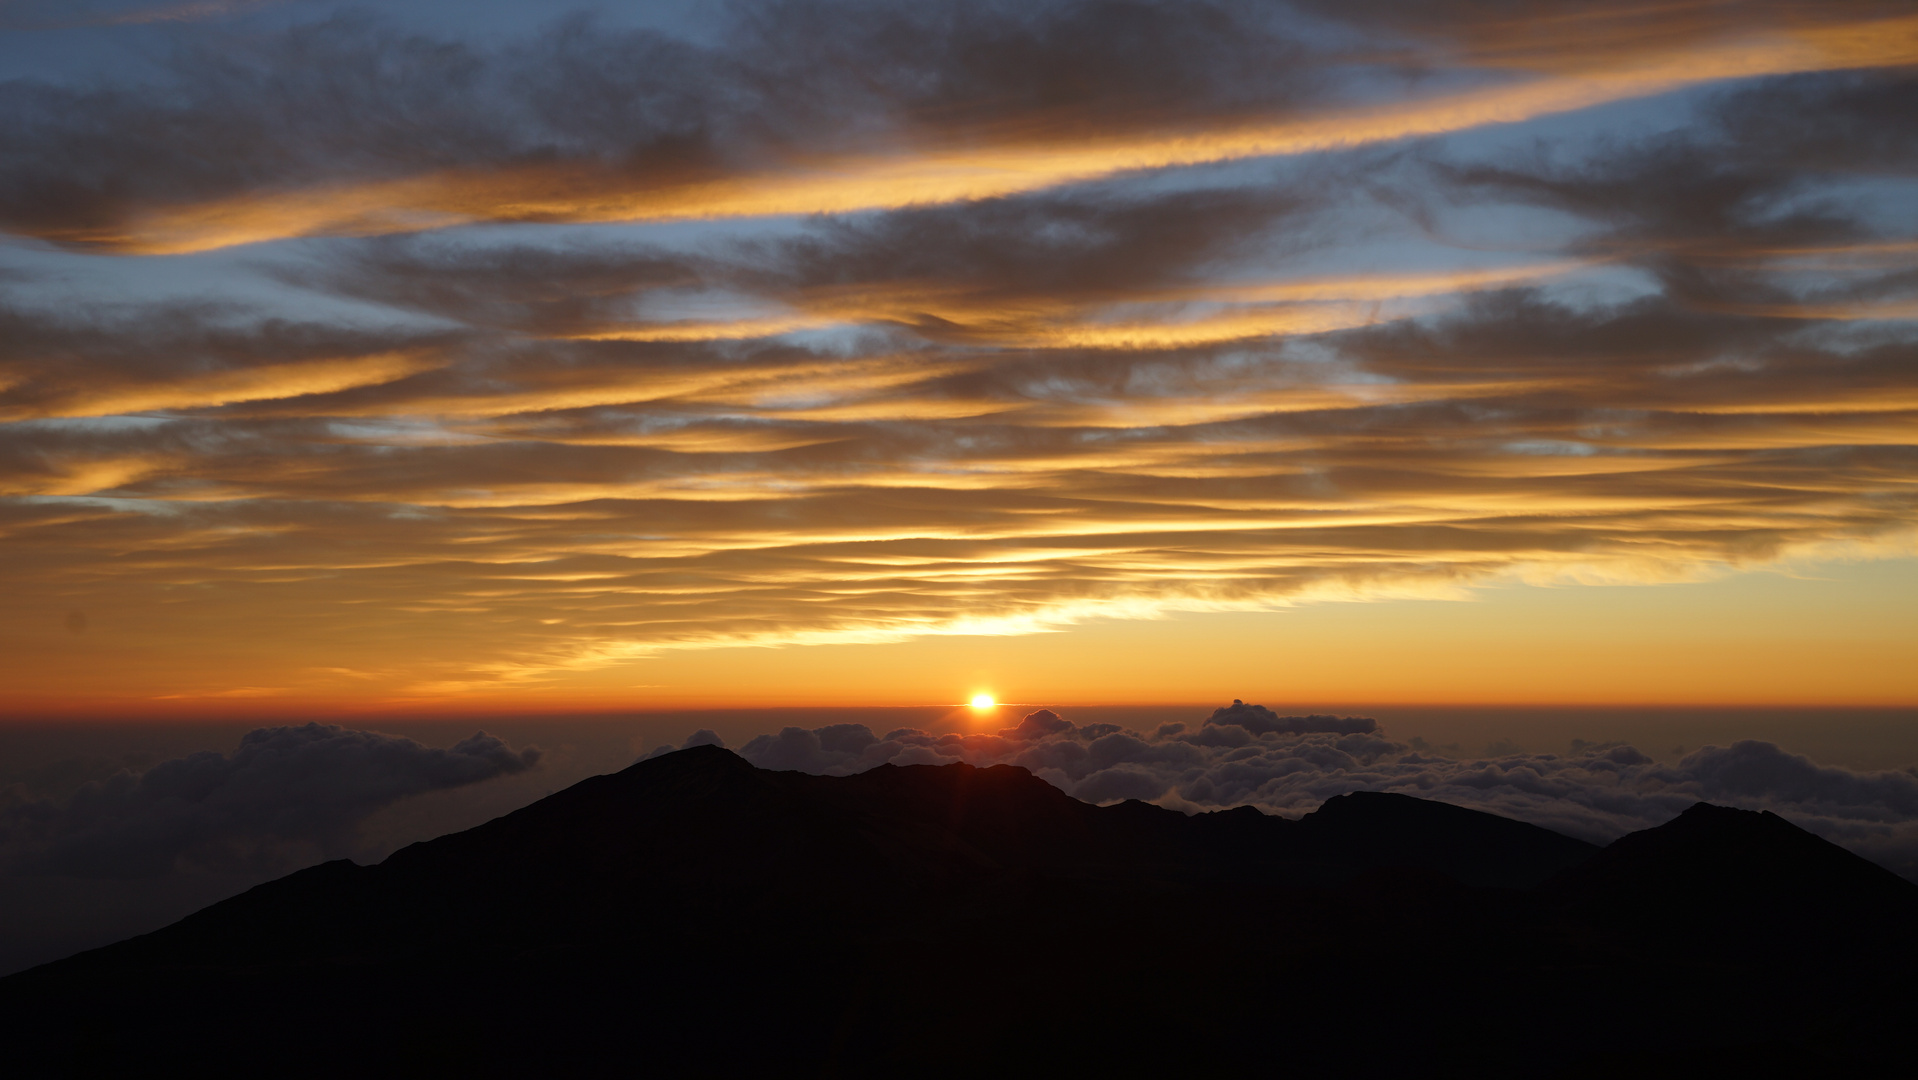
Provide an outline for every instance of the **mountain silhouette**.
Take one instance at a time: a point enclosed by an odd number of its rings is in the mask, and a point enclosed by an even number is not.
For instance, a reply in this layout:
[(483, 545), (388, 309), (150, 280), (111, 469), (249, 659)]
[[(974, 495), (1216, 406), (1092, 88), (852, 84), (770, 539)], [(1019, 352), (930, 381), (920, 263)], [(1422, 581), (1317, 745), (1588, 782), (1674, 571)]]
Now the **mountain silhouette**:
[(1916, 885), (1771, 813), (1728, 808), (1700, 802), (1667, 824), (1622, 837), (1594, 858), (1551, 881), (1550, 888), (1595, 921), (1658, 940), (1668, 947), (1707, 953), (1740, 950), (1759, 940), (1769, 949), (1839, 953), (1892, 946), (1910, 948), (1918, 927), (1910, 918)]
[(1243, 808), (1191, 816), (1140, 802), (1086, 805), (1016, 766), (884, 766), (846, 778), (760, 770), (720, 747), (693, 747), (583, 782), (488, 824), (402, 849), (375, 867), (331, 862), (265, 884), (156, 932), (0, 980), (0, 1022), (23, 1075), (87, 1075), (159, 1060), (215, 1072), (598, 1073), (857, 1075), (967, 1071), (1312, 1068), (1368, 1075), (1411, 1069), (1520, 1068), (1550, 1076), (1650, 1052), (1764, 1066), (1865, 1068), (1896, 1059), (1918, 887), (1775, 817), (1700, 804), (1668, 824), (1598, 847), (1500, 816), (1396, 794), (1349, 793), (1294, 821)]

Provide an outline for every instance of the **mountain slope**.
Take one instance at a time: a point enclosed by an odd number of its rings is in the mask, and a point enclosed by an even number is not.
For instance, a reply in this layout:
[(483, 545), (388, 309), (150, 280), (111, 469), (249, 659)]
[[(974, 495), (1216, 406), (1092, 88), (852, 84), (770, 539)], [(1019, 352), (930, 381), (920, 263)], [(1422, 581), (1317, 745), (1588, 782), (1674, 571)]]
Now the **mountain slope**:
[(1550, 883), (1549, 889), (1601, 924), (1692, 952), (1781, 951), (1844, 954), (1864, 950), (1912, 947), (1918, 926), (1912, 919), (1918, 886), (1769, 812), (1746, 811), (1699, 802), (1667, 824), (1628, 835)]
[[(1242, 809), (1191, 816), (1140, 803), (1091, 807), (1015, 767), (887, 766), (847, 778), (766, 772), (719, 748), (701, 746), (591, 779), (486, 825), (404, 849), (376, 867), (331, 862), (259, 887), (156, 933), (0, 980), (0, 1022), (27, 1074), (84, 1075), (163, 1058), (215, 1069), (245, 1060), (282, 1074), (387, 1071), (514, 1075), (543, 1071), (884, 1073), (1005, 1068), (1267, 1068), (1277, 1043), (1292, 1067), (1380, 1073), (1469, 1061), (1513, 1067), (1565, 1049), (1593, 1023), (1633, 1053), (1750, 1045), (1785, 1036), (1801, 1059), (1855, 1064), (1890, 1050), (1870, 1021), (1869, 1001), (1900, 1003), (1895, 955), (1879, 952), (1803, 960), (1847, 973), (1857, 993), (1802, 993), (1814, 981), (1780, 982), (1774, 956), (1689, 959), (1645, 946), (1638, 925), (1605, 914), (1669, 886), (1706, 896), (1777, 887), (1736, 867), (1837, 865), (1810, 834), (1700, 828), (1708, 811), (1598, 849), (1521, 822), (1399, 795), (1343, 795), (1296, 822)], [(1831, 898), (1870, 894), (1866, 924), (1910, 921), (1913, 887), (1860, 872), (1831, 879)], [(1701, 1006), (1688, 989), (1703, 980), (1724, 990)], [(1771, 1015), (1782, 1005), (1805, 1014), (1789, 1025)], [(1392, 1036), (1366, 1035), (1385, 1016)]]

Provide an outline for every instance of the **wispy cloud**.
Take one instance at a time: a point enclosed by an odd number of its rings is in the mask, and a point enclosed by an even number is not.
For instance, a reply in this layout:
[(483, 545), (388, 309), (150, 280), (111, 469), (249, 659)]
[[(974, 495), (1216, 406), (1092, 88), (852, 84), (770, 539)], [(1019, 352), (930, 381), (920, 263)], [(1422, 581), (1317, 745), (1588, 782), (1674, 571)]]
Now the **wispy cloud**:
[[(89, 303), (78, 271), (71, 304), (11, 301), (0, 315), (0, 574), (22, 617), (118, 604), (152, 656), (176, 655), (185, 639), (275, 652), (244, 679), (158, 663), (145, 679), (157, 695), (274, 687), (296, 696), (356, 670), (355, 694), (428, 694), (550, 682), (668, 649), (1040, 631), (1094, 618), (1285, 606), (1311, 599), (1444, 594), (1503, 575), (1673, 580), (1812, 550), (1905, 551), (1918, 516), (1918, 369), (1912, 364), (1914, 139), (1909, 14), (1871, 6), (1699, 5), (1570, 8), (1531, 46), (1474, 4), (1441, 21), (1389, 20), (1366, 52), (1327, 23), (1306, 33), (1248, 7), (944, 8), (936, 49), (905, 48), (933, 9), (872, 8), (826, 35), (808, 5), (769, 7), (717, 46), (571, 24), (495, 54), (345, 18), (270, 36), (182, 75), (175, 93), (11, 83), (0, 215), (17, 233), (93, 244), (100, 262), (211, 275), (207, 258), (122, 259), (149, 222), (193, 220), (187, 246), (253, 236), (207, 207), (245, 206), (269, 237), (491, 220), (610, 219), (664, 191), (698, 192), (706, 216), (740, 193), (813, 192), (784, 210), (862, 211), (709, 230), (495, 228), (275, 245), (244, 264), (296, 300)], [(1523, 150), (1463, 139), (1374, 144), (1739, 76), (1602, 140), (1542, 128)], [(944, 161), (964, 193), (871, 186), (872, 177)], [(1604, 44), (1571, 74), (1537, 74), (1577, 30)], [(1185, 167), (1290, 148), (1342, 149), (1291, 162)], [(1502, 223), (1483, 244), (1446, 241), (1488, 217)], [(453, 173), (485, 197), (435, 203)], [(329, 103), (284, 117), (275, 103)]]
[[(145, 253), (191, 252), (293, 236), (384, 234), (482, 221), (609, 222), (854, 212), (1003, 197), (1124, 173), (1339, 149), (1521, 121), (1728, 79), (1918, 63), (1918, 17), (1847, 3), (1760, 19), (1684, 5), (1589, 23), (1639, 28), (1676, 19), (1683, 32), (1616, 34), (1569, 66), (1563, 39), (1526, 49), (1507, 18), (1484, 19), (1481, 37), (1499, 45), (1466, 60), (1467, 86), (1373, 100), (1343, 53), (1314, 50), (1250, 6), (1045, 5), (1022, 17), (984, 7), (783, 4), (744, 21), (722, 46), (697, 48), (650, 32), (612, 36), (575, 21), (526, 49), (490, 54), (402, 35), (361, 20), (325, 23), (249, 53), (197, 54), (183, 61), (176, 88), (80, 94), (27, 84), (11, 89), (9, 107), (27, 122), (6, 147), (14, 166), (0, 177), (0, 216), (13, 230), (66, 243)], [(300, 108), (314, 94), (335, 105), (317, 114)], [(1404, 56), (1405, 66), (1428, 69), (1431, 56)], [(1478, 18), (1464, 10), (1455, 15), (1469, 34)], [(584, 97), (603, 105), (584, 114), (572, 105)], [(125, 138), (94, 139), (102, 128), (119, 128)]]

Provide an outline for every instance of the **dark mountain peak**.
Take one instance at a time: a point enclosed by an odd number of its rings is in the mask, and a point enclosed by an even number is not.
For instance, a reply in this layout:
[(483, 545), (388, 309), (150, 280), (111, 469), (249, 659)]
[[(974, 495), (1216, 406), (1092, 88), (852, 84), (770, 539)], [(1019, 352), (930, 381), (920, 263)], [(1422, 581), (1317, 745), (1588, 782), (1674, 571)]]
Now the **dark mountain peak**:
[(1740, 869), (1741, 874), (1786, 878), (1816, 870), (1822, 875), (1838, 874), (1847, 880), (1880, 882), (1886, 888), (1918, 897), (1918, 886), (1768, 811), (1747, 810), (1699, 801), (1662, 826), (1631, 833), (1614, 842), (1588, 869), (1593, 876), (1638, 863), (1669, 863), (1672, 871), (1709, 865), (1719, 870)]
[(735, 752), (720, 745), (705, 744), (685, 748), (637, 762), (628, 769), (650, 766), (656, 769), (669, 764), (684, 767), (699, 765), (710, 767), (732, 767), (736, 765), (750, 769), (754, 767)]
[(1687, 830), (1711, 830), (1722, 833), (1738, 830), (1766, 829), (1775, 830), (1780, 828), (1804, 831), (1769, 810), (1754, 811), (1699, 801), (1687, 808), (1665, 828), (1669, 836)]
[(815, 776), (798, 773), (771, 774), (791, 790), (864, 812), (917, 818), (941, 823), (954, 829), (982, 829), (1029, 830), (1047, 823), (1082, 822), (1089, 807), (1021, 767), (1001, 764), (983, 768), (964, 763), (943, 764), (883, 765), (845, 777)]
[[(925, 1049), (959, 1029), (998, 1038), (976, 1060), (1000, 1068), (1023, 1047), (1059, 1050), (1054, 1032), (1075, 1032), (1071, 1063), (1082, 1064), (1087, 1030), (1112, 1052), (1107, 1072), (1127, 1072), (1143, 1033), (1162, 1032), (1163, 1068), (1189, 1064), (1190, 1032), (1230, 1039), (1229, 1076), (1269, 1063), (1271, 1018), (1287, 1017), (1339, 1049), (1321, 1068), (1350, 1067), (1348, 1047), (1372, 1036), (1377, 1011), (1352, 1012), (1348, 1000), (1397, 993), (1372, 976), (1415, 955), (1466, 988), (1434, 997), (1423, 983), (1386, 1003), (1397, 1024), (1425, 1025), (1415, 1045), (1482, 1027), (1484, 1017), (1534, 1015), (1539, 994), (1559, 994), (1558, 1026), (1521, 1058), (1531, 1062), (1583, 1039), (1611, 1002), (1637, 1002), (1640, 986), (1589, 996), (1566, 970), (1625, 980), (1647, 969), (1659, 1003), (1625, 1015), (1653, 1024), (1634, 1047), (1659, 1047), (1668, 1014), (1704, 1030), (1739, 1018), (1741, 1006), (1700, 1017), (1688, 981), (1697, 967), (1615, 914), (1650, 913), (1736, 946), (1718, 957), (1742, 980), (1771, 971), (1778, 918), (1849, 928), (1851, 952), (1906, 980), (1898, 955), (1875, 946), (1912, 923), (1909, 886), (1773, 816), (1704, 805), (1606, 849), (1598, 872), (1562, 875), (1548, 895), (1522, 888), (1595, 855), (1591, 845), (1494, 814), (1388, 792), (1342, 794), (1296, 822), (1249, 807), (1191, 815), (1136, 801), (1100, 807), (1075, 800), (1023, 767), (888, 766), (845, 777), (762, 770), (719, 746), (663, 754), (579, 784), (482, 826), (407, 848), (375, 867), (331, 862), (258, 887), (158, 932), (0, 980), (0, 1016), (32, 1055), (21, 1075), (88, 1075), (117, 1070), (68, 1066), (75, 1049), (110, 1048), (114, 1061), (233, 1059), (234, 1033), (280, 1073), (293, 1046), (330, 1076), (370, 1061), (435, 1073), (476, 1016), (515, 1008), (524, 1027), (557, 1036), (484, 1045), (506, 1075), (628, 1067), (636, 1043), (667, 1074), (884, 1074), (925, 1071)], [(1747, 997), (1763, 1004), (1745, 1030), (1774, 1035), (1778, 983)], [(1323, 993), (1326, 972), (1350, 972), (1347, 993)], [(1166, 987), (1214, 988), (1185, 1013), (1187, 996)], [(1793, 908), (1792, 881), (1817, 894)], [(488, 1076), (487, 1060), (459, 1070)]]
[(1761, 863), (1776, 863), (1780, 860), (1808, 860), (1872, 877), (1873, 870), (1891, 874), (1769, 811), (1748, 810), (1700, 801), (1690, 806), (1668, 823), (1624, 836), (1612, 844), (1620, 856), (1706, 858), (1718, 861), (1753, 859)]
[(1020, 766), (998, 765), (982, 768), (963, 763), (882, 766), (848, 777), (822, 777), (786, 772), (776, 776), (793, 790), (858, 816), (862, 830), (900, 866), (929, 866), (927, 855), (949, 870), (965, 864), (980, 872), (1083, 874), (1125, 862), (1131, 837), (1102, 819), (1099, 809), (1075, 799)]
[[(1177, 811), (1137, 799), (1126, 800), (1100, 807), (1101, 814), (1113, 820), (1125, 820), (1137, 822), (1168, 822), (1189, 817)], [(1229, 814), (1242, 818), (1263, 818), (1267, 816), (1253, 806), (1242, 806), (1226, 810), (1209, 812), (1190, 816), (1197, 819), (1209, 819), (1222, 814)]]
[(639, 760), (620, 772), (611, 775), (652, 783), (678, 778), (737, 776), (759, 772), (757, 768), (734, 751), (715, 745), (699, 745)]
[(732, 751), (719, 746), (701, 745), (639, 760), (619, 772), (590, 777), (499, 820), (542, 818), (555, 814), (609, 813), (615, 805), (683, 805), (689, 800), (715, 799), (727, 794), (737, 796), (748, 789), (765, 790), (767, 774)]
[[(1220, 820), (1252, 820), (1271, 816), (1251, 805), (1242, 805), (1226, 809), (1208, 812), (1199, 816), (1206, 817), (1214, 817)], [(1127, 800), (1128, 804), (1138, 800)], [(1151, 806), (1156, 804), (1142, 804)]]
[(1802, 952), (1911, 946), (1910, 932), (1885, 937), (1885, 928), (1918, 924), (1918, 886), (1768, 811), (1754, 811), (1698, 802), (1666, 824), (1621, 837), (1595, 858), (1552, 881), (1550, 889), (1596, 919), (1688, 950), (1709, 952), (1757, 947)]
[(1021, 766), (1003, 764), (981, 767), (962, 762), (943, 764), (912, 764), (903, 766), (886, 763), (846, 778), (898, 788), (916, 787), (952, 790), (965, 789), (1009, 794), (1022, 790), (1034, 793), (1043, 788), (1060, 795), (1065, 794)]
[(1325, 800), (1311, 816), (1324, 821), (1366, 818), (1382, 818), (1391, 816), (1434, 812), (1437, 807), (1470, 815), (1478, 812), (1401, 793), (1362, 790), (1334, 796)]

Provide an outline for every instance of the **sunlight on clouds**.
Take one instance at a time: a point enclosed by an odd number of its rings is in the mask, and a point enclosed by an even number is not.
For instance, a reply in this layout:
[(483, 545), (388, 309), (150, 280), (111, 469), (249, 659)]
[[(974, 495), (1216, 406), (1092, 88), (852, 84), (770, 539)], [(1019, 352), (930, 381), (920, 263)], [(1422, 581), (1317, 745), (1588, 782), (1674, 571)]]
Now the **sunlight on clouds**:
[[(550, 42), (505, 58), (328, 23), (338, 54), (419, 80), (364, 99), (374, 121), (287, 114), (288, 135), (182, 92), (165, 147), (138, 141), (147, 98), (34, 89), (52, 105), (0, 139), (0, 225), (93, 251), (59, 253), (61, 279), (0, 251), (0, 622), (23, 694), (94, 684), (129, 699), (267, 707), (331, 696), (384, 705), (651, 686), (631, 669), (711, 650), (944, 642), (1315, 604), (1471, 599), (1488, 586), (1700, 582), (1816, 558), (1907, 558), (1918, 512), (1918, 405), (1908, 190), (1918, 174), (1918, 15), (1858, 23), (1855, 6), (1793, 7), (1742, 20), (1707, 3), (1395, 11), (1363, 58), (1299, 49), (1296, 77), (1246, 90), (1206, 81), (1243, 32), (1205, 39), (1187, 64), (1135, 74), (1112, 59), (1132, 46), (1083, 34), (1029, 86), (961, 51), (897, 57), (912, 85), (806, 67), (776, 100), (752, 96), (739, 71), (714, 62), (684, 131), (630, 135), (658, 102), (608, 99), (528, 136), (464, 112), (435, 56), (570, 93), (590, 63)], [(298, 84), (311, 58), (235, 41), (236, 56)], [(1516, 128), (1512, 137), (1420, 139), (1639, 99), (1645, 104)], [(333, 237), (174, 261), (122, 257), (302, 236)], [(1006, 23), (982, 8), (983, 41), (1079, 22)], [(96, 132), (119, 132), (134, 164), (168, 167), (119, 173)], [(1893, 700), (1907, 684), (1888, 674), (1846, 699)], [(411, 108), (446, 121), (427, 137), (400, 122)], [(159, 301), (123, 283), (164, 279)]]
[(1853, 388), (1845, 387), (1819, 388), (1771, 398), (1720, 404), (1699, 404), (1694, 411), (1710, 415), (1736, 415), (1809, 413), (1835, 416), (1852, 413), (1907, 413), (1918, 409), (1918, 388), (1893, 386), (1883, 388), (1863, 387)]
[[(783, 298), (813, 312), (809, 315), (729, 320), (670, 320), (596, 329), (569, 336), (582, 340), (689, 341), (752, 339), (836, 326), (874, 324), (906, 326), (946, 340), (1014, 347), (1165, 348), (1287, 333), (1307, 335), (1433, 311), (1437, 301), (1473, 291), (1544, 280), (1591, 266), (1587, 261), (1560, 261), (1491, 269), (1251, 281), (1137, 290), (1102, 302), (976, 294), (927, 282), (909, 282), (887, 288), (838, 286), (815, 289)], [(1435, 301), (1384, 308), (1383, 302), (1410, 299)]]
[(42, 417), (97, 417), (154, 410), (204, 408), (234, 403), (288, 398), (383, 384), (441, 365), (445, 360), (425, 353), (399, 352), (378, 355), (260, 366), (175, 377), (163, 383), (75, 386), (40, 408), (0, 405), (0, 422)]
[(1186, 298), (1226, 302), (1360, 300), (1378, 300), (1439, 296), (1539, 282), (1593, 266), (1589, 260), (1557, 260), (1549, 262), (1483, 269), (1467, 269), (1410, 274), (1385, 272), (1350, 276), (1331, 276), (1262, 282), (1220, 282), (1211, 286), (1184, 290)]
[(1313, 413), (1490, 396), (1537, 388), (1537, 382), (1457, 382), (1422, 384), (1407, 382), (1313, 382), (1295, 372), (1288, 372), (1273, 385), (1258, 387), (1224, 382), (1214, 385), (1209, 381), (1191, 387), (1192, 393), (1104, 401), (1064, 402), (1033, 406), (1020, 415), (1021, 422), (1054, 427), (1135, 428), (1144, 425), (1204, 425), (1294, 413)]
[(819, 162), (799, 160), (766, 172), (666, 185), (579, 165), (442, 173), (331, 188), (256, 194), (202, 205), (148, 209), (123, 232), (63, 232), (46, 238), (139, 254), (181, 254), (287, 237), (322, 235), (362, 236), (429, 229), (476, 221), (566, 222), (663, 221), (730, 217), (841, 213), (1000, 197), (1121, 173), (1265, 156), (1307, 153), (1522, 121), (1726, 79), (1918, 62), (1918, 15), (1839, 25), (1750, 32), (1740, 40), (1616, 58), (1613, 66), (1387, 105), (1340, 109), (1296, 121), (1222, 126), (1209, 131), (1000, 146), (904, 157), (885, 155)]
[(541, 425), (516, 416), (509, 420), (474, 424), (498, 438), (522, 439), (587, 446), (649, 447), (687, 454), (759, 453), (821, 445), (838, 440), (832, 433), (805, 434), (772, 427), (743, 429), (733, 426), (689, 424), (680, 427), (650, 431), (575, 431), (565, 425)]
[(61, 463), (62, 467), (37, 476), (0, 477), (0, 495), (84, 495), (115, 489), (152, 473), (157, 467), (156, 463), (138, 457), (97, 459), (67, 463)]
[(693, 320), (675, 320), (580, 332), (569, 336), (579, 340), (674, 341), (709, 341), (768, 337), (834, 325), (838, 320), (826, 318), (791, 317), (775, 318), (709, 321)]

